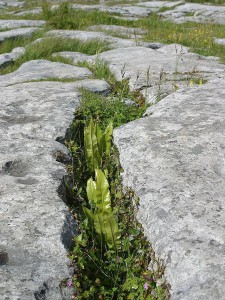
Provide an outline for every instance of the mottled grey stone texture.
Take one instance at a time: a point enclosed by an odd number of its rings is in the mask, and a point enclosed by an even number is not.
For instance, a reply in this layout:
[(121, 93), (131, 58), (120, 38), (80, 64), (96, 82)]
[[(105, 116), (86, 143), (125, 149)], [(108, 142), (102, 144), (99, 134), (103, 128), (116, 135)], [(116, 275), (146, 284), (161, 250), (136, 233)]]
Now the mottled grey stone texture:
[(143, 6), (151, 8), (156, 8), (158, 10), (163, 7), (170, 8), (172, 8), (178, 5), (184, 4), (184, 1), (148, 1), (144, 2), (138, 2), (137, 5), (142, 6)]
[(81, 61), (95, 62), (96, 61), (102, 61), (107, 63), (111, 71), (116, 76), (117, 80), (121, 80), (125, 78), (129, 79), (129, 84), (132, 90), (133, 89), (141, 88), (147, 102), (153, 103), (160, 98), (160, 99), (173, 92), (180, 87), (188, 86), (191, 82), (191, 78), (198, 78), (206, 80), (223, 77), (225, 76), (225, 70), (224, 66), (216, 62), (214, 58), (209, 58), (196, 54), (190, 53), (189, 48), (178, 44), (173, 44), (169, 45), (160, 45), (160, 48), (155, 50), (150, 48), (138, 46), (122, 48), (118, 48), (92, 56), (86, 55), (80, 55), (79, 53), (67, 52), (60, 52), (58, 54), (64, 57), (72, 59), (74, 63)]
[(25, 37), (29, 37), (39, 28), (34, 27), (30, 27), (28, 28), (22, 28), (14, 29), (6, 31), (0, 32), (0, 42), (2, 42), (6, 39), (14, 38)]
[(89, 55), (82, 53), (78, 52), (65, 51), (63, 52), (54, 53), (53, 56), (54, 57), (61, 56), (61, 57), (69, 59), (75, 64), (79, 62), (81, 62), (88, 61), (93, 62), (93, 59), (91, 55)]
[(0, 78), (0, 86), (5, 86), (23, 82), (34, 80), (39, 80), (56, 78), (63, 79), (82, 79), (90, 77), (93, 73), (86, 68), (78, 67), (62, 63), (55, 62), (51, 62), (46, 60), (34, 60), (25, 63), (17, 70), (14, 72), (1, 77)]
[(219, 76), (224, 76), (224, 68), (223, 66), (210, 61), (199, 55), (188, 52), (188, 48), (177, 45), (172, 45), (168, 46), (165, 46), (157, 50), (150, 49), (145, 47), (132, 47), (121, 49), (115, 49), (99, 54), (97, 59), (107, 61), (111, 70), (120, 81), (123, 78), (130, 78), (130, 86), (133, 88), (144, 86), (151, 84), (158, 84), (160, 79), (160, 74), (162, 71), (166, 78), (174, 81), (179, 80), (179, 76), (185, 73), (191, 76), (197, 76), (198, 72), (202, 76), (207, 78), (212, 77), (212, 71), (215, 77), (217, 72)]
[(142, 42), (144, 41), (137, 39), (126, 39), (115, 37), (109, 35), (104, 32), (85, 31), (77, 30), (51, 30), (46, 33), (46, 37), (53, 36), (51, 37), (58, 36), (64, 38), (78, 39), (85, 42), (93, 40), (105, 41), (109, 43), (111, 48), (122, 48), (131, 47), (133, 46), (140, 45), (144, 47), (150, 47), (153, 45), (154, 48), (155, 43)]
[(75, 9), (94, 10), (98, 9), (96, 10), (107, 12), (113, 14), (119, 14), (123, 16), (130, 17), (134, 16), (135, 17), (146, 17), (150, 15), (155, 9), (153, 8), (143, 7), (135, 5), (126, 5), (128, 4), (120, 5), (110, 5), (112, 6), (106, 5), (108, 6), (102, 5), (87, 5), (79, 4), (75, 4), (71, 6)]
[(0, 20), (0, 29), (11, 29), (23, 27), (40, 27), (44, 25), (45, 23), (45, 21), (33, 20)]
[(93, 31), (104, 31), (110, 34), (110, 33), (119, 34), (119, 35), (134, 39), (137, 38), (141, 38), (144, 33), (146, 33), (146, 31), (142, 29), (138, 28), (127, 27), (114, 25), (94, 25), (87, 28)]
[(4, 68), (5, 67), (9, 64), (13, 62), (13, 61), (17, 59), (21, 56), (22, 56), (25, 51), (25, 48), (21, 47), (16, 47), (18, 48), (14, 48), (11, 53), (0, 54), (0, 68)]
[[(174, 9), (165, 11), (166, 12), (161, 13), (161, 15), (165, 18), (172, 20), (174, 22), (180, 23), (189, 21), (200, 22), (211, 22), (221, 24), (225, 24), (225, 6), (219, 6), (203, 4), (191, 3), (184, 3), (186, 4), (176, 6)], [(191, 13), (193, 16), (188, 15)]]
[(24, 16), (28, 14), (32, 14), (36, 15), (37, 14), (41, 14), (42, 12), (42, 8), (40, 7), (32, 9), (28, 10), (25, 10), (18, 12), (15, 13), (16, 16)]
[(138, 218), (143, 225), (145, 233), (152, 244), (157, 256), (163, 261), (166, 266), (165, 277), (171, 285), (171, 300), (220, 300), (224, 299), (225, 289), (224, 281), (225, 275), (225, 236), (224, 232), (225, 222), (225, 152), (225, 123), (224, 119), (225, 109), (225, 93), (224, 88), (225, 80), (219, 80), (197, 87), (188, 88), (169, 95), (156, 105), (148, 110), (148, 117), (130, 123), (114, 131), (114, 141), (119, 150), (123, 172), (124, 184), (131, 187), (139, 195), (140, 203)]
[(24, 1), (20, 1), (14, 0), (13, 1), (9, 0), (3, 0), (1, 1), (0, 2), (0, 8), (16, 7), (23, 7), (24, 3)]
[[(225, 153), (224, 119), (225, 111), (225, 67), (214, 57), (205, 57), (189, 52), (188, 48), (177, 44), (165, 45), (158, 43), (149, 43), (141, 41), (142, 30), (117, 26), (101, 25), (88, 31), (52, 30), (44, 36), (58, 36), (85, 41), (99, 40), (108, 42), (111, 50), (94, 56), (73, 52), (62, 52), (53, 54), (69, 58), (75, 63), (79, 61), (104, 61), (118, 80), (129, 79), (130, 89), (139, 89), (148, 102), (154, 103), (161, 99), (161, 101), (147, 110), (145, 117), (116, 129), (114, 133), (114, 140), (119, 150), (123, 173), (124, 186), (131, 186), (140, 198), (138, 217), (144, 228), (146, 236), (152, 244), (157, 256), (166, 266), (165, 277), (171, 288), (171, 300), (224, 300), (225, 290), (224, 280), (225, 276)], [(70, 161), (68, 150), (61, 144), (73, 119), (74, 110), (79, 106), (81, 98), (80, 88), (108, 95), (111, 87), (103, 80), (90, 79), (94, 75), (86, 68), (44, 60), (35, 60), (23, 64), (17, 71), (0, 77), (0, 226), (0, 300), (71, 300), (72, 290), (61, 287), (61, 282), (72, 276), (73, 272), (67, 250), (76, 231), (76, 225), (67, 205), (62, 181), (67, 172), (64, 163)], [(98, 5), (73, 4), (74, 9), (107, 11), (117, 18), (136, 20), (166, 7), (171, 9), (159, 14), (177, 23), (187, 21), (225, 23), (225, 7), (188, 3), (184, 1), (139, 1), (123, 4), (118, 3), (107, 5), (107, 1), (100, 0)], [(10, 38), (27, 37), (44, 25), (45, 21), (25, 20), (0, 20), (0, 29), (12, 29), (0, 33), (0, 42)], [(5, 11), (9, 16), (43, 12), (40, 7), (18, 11), (18, 7), (25, 5), (24, 1), (0, 1), (0, 10), (14, 7), (17, 12)], [(0, 67), (4, 67), (24, 53), (25, 48), (16, 48), (12, 52), (0, 55)], [(207, 80), (205, 85), (192, 85), (190, 80), (195, 77)], [(57, 79), (78, 80), (70, 84), (58, 81), (28, 82)], [(129, 39), (114, 37), (113, 32), (130, 35)], [(224, 39), (215, 37), (215, 43), (224, 44)], [(134, 104), (128, 99), (123, 99), (129, 106)], [(53, 0), (54, 4), (58, 4), (64, 0)], [(97, 30), (109, 31), (111, 35)]]
[(225, 38), (217, 38), (213, 41), (215, 41), (215, 43), (225, 46)]
[(61, 282), (73, 274), (67, 254), (66, 248), (70, 245), (76, 230), (76, 226), (67, 206), (63, 201), (65, 195), (60, 187), (63, 177), (66, 173), (65, 166), (55, 160), (59, 152), (68, 162), (69, 158), (67, 148), (55, 140), (62, 139), (65, 135), (67, 130), (73, 119), (74, 109), (79, 106), (80, 94), (77, 88), (82, 86), (93, 91), (106, 92), (107, 83), (99, 80), (84, 80), (74, 83), (44, 82), (26, 83), (0, 88), (1, 98), (0, 123), (0, 183), (0, 300), (43, 300), (70, 300), (69, 292), (61, 291), (60, 286)]

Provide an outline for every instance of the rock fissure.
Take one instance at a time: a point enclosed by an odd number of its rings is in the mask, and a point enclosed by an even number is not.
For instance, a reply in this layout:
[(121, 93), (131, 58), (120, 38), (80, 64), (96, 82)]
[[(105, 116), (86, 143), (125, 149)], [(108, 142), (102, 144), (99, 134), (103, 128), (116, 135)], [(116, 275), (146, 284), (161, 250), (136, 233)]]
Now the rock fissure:
[[(225, 270), (224, 247), (224, 185), (224, 100), (225, 68), (216, 57), (205, 57), (191, 52), (189, 48), (176, 44), (142, 42), (144, 31), (102, 24), (102, 27), (91, 27), (86, 30), (49, 30), (43, 38), (54, 35), (85, 41), (96, 39), (109, 42), (111, 49), (94, 55), (60, 51), (60, 57), (71, 58), (75, 64), (79, 61), (93, 63), (97, 60), (105, 63), (118, 81), (129, 80), (129, 89), (135, 89), (145, 97), (146, 101), (155, 105), (147, 109), (144, 118), (129, 123), (114, 130), (114, 141), (119, 150), (121, 163), (124, 170), (124, 185), (132, 188), (140, 198), (138, 217), (157, 255), (166, 265), (165, 277), (171, 285), (171, 300), (222, 300), (225, 293), (224, 284)], [(17, 71), (0, 76), (0, 139), (0, 205), (0, 300), (67, 300), (72, 298), (70, 289), (60, 286), (62, 280), (71, 277), (73, 273), (67, 255), (76, 227), (68, 207), (62, 180), (66, 174), (65, 164), (71, 161), (65, 146), (61, 144), (73, 119), (74, 110), (80, 106), (81, 88), (104, 94), (109, 93), (109, 86), (105, 80), (90, 79), (94, 75), (89, 69), (59, 62), (51, 62), (44, 58), (25, 62)], [(167, 1), (147, 1), (134, 4), (96, 5), (73, 4), (74, 9), (87, 11), (98, 10), (131, 21), (141, 18), (145, 21), (156, 13), (179, 24), (188, 21), (225, 24), (225, 6)], [(13, 20), (13, 17), (29, 13), (41, 14), (42, 9), (35, 6), (25, 12), (26, 1), (0, 1), (0, 10), (9, 16), (8, 20), (0, 20), (0, 40), (4, 43), (10, 39), (29, 37), (48, 22), (38, 20)], [(18, 47), (0, 55), (0, 64), (3, 69), (26, 53), (26, 48)], [(224, 44), (224, 33), (214, 38), (219, 47)], [(193, 39), (198, 39), (204, 32), (202, 27), (193, 34)], [(130, 35), (128, 39), (112, 36), (114, 32)], [(48, 79), (79, 80), (75, 82), (43, 81)], [(183, 34), (175, 32), (178, 42)]]

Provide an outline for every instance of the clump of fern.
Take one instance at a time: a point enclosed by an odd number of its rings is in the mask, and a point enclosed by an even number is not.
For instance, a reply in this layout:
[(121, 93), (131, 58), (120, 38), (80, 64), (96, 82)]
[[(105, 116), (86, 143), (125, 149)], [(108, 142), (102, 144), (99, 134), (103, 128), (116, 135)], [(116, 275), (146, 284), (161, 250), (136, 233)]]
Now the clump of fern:
[(86, 178), (85, 185), (77, 183), (76, 178), (80, 179), (79, 174), (75, 171), (71, 195), (79, 227), (79, 233), (74, 239), (75, 245), (71, 254), (71, 258), (75, 263), (75, 273), (70, 285), (74, 287), (74, 295), (75, 299), (146, 299), (165, 299), (166, 289), (156, 286), (155, 280), (160, 276), (163, 270), (159, 271), (156, 277), (148, 268), (153, 253), (149, 244), (144, 237), (142, 229), (135, 217), (135, 209), (138, 202), (137, 198), (132, 191), (128, 190), (124, 192), (120, 177), (121, 168), (119, 164), (118, 153), (112, 143), (112, 122), (110, 121), (104, 128), (100, 128), (99, 123), (91, 118), (84, 127), (77, 128), (76, 135), (83, 138), (81, 147), (73, 141), (68, 144), (74, 159), (73, 171), (83, 169), (83, 179)]

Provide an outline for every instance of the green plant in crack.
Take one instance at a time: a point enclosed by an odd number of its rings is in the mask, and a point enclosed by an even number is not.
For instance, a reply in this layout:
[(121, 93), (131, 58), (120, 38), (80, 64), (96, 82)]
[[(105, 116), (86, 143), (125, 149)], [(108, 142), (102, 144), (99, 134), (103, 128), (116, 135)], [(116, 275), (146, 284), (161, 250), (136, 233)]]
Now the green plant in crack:
[[(146, 110), (145, 101), (145, 99), (140, 89), (133, 90), (131, 91), (129, 87), (129, 79), (124, 77), (124, 71), (125, 65), (124, 67), (121, 71), (122, 80), (117, 80), (110, 70), (110, 69), (106, 62), (97, 59), (93, 62), (79, 62), (75, 65), (82, 67), (85, 67), (91, 70), (96, 78), (106, 80), (109, 84), (111, 88), (111, 98), (115, 99), (117, 103), (118, 98), (120, 100), (126, 99), (128, 98), (132, 100), (137, 104), (139, 108), (143, 106)], [(149, 68), (146, 75), (147, 80), (146, 81), (147, 86), (149, 83), (150, 78), (149, 73)], [(124, 105), (125, 109), (126, 105)]]
[(93, 226), (96, 232), (99, 236), (101, 241), (101, 251), (103, 251), (104, 242), (106, 243), (109, 250), (113, 250), (117, 253), (121, 243), (120, 238), (121, 237), (116, 216), (116, 213), (112, 209), (110, 196), (109, 185), (104, 173), (100, 169), (95, 169), (95, 174), (96, 182), (91, 177), (87, 182), (87, 196), (91, 209), (84, 207), (84, 211), (88, 218), (88, 222), (92, 222), (91, 227)]
[[(150, 300), (161, 299), (168, 299), (168, 294), (166, 286), (156, 287), (155, 281), (163, 274), (163, 268), (159, 265), (158, 273), (154, 274), (148, 268), (150, 260), (155, 260), (152, 249), (144, 236), (140, 225), (135, 218), (135, 211), (138, 204), (138, 200), (134, 193), (128, 189), (124, 191), (120, 178), (121, 169), (117, 150), (112, 144), (111, 136), (112, 126), (111, 122), (120, 126), (131, 118), (130, 113), (131, 107), (126, 105), (121, 99), (112, 99), (85, 91), (84, 90), (81, 105), (75, 113), (75, 118), (70, 131), (70, 138), (68, 145), (71, 152), (73, 165), (71, 171), (72, 183), (67, 179), (66, 186), (72, 209), (77, 217), (79, 235), (74, 238), (75, 245), (71, 253), (71, 258), (75, 264), (75, 269), (73, 278), (74, 292), (75, 299), (145, 299)], [(103, 154), (101, 161), (101, 170), (97, 167), (93, 175), (93, 165), (90, 169), (86, 151), (86, 146), (91, 150), (90, 154), (99, 158), (99, 153)], [(134, 120), (140, 115), (140, 107), (132, 106)], [(85, 139), (94, 139), (95, 146), (89, 146)], [(115, 116), (117, 109), (121, 117)]]
[(155, 280), (161, 276), (163, 269), (159, 268), (159, 272), (156, 277), (148, 268), (150, 260), (154, 258), (151, 248), (144, 236), (140, 225), (135, 218), (135, 208), (138, 203), (137, 198), (131, 190), (123, 191), (121, 180), (119, 176), (120, 170), (120, 166), (118, 162), (118, 154), (115, 148), (111, 147), (111, 154), (105, 166), (107, 169), (106, 175), (104, 171), (95, 170), (95, 181), (91, 178), (88, 179), (85, 191), (73, 194), (75, 212), (81, 211), (77, 217), (79, 228), (79, 234), (74, 238), (75, 244), (74, 248), (71, 254), (71, 258), (75, 263), (75, 273), (73, 277), (73, 283), (75, 288), (74, 295), (77, 300), (82, 299), (145, 299), (149, 300), (158, 299), (168, 299), (166, 286), (156, 287)]
[(85, 156), (88, 168), (90, 173), (94, 173), (95, 169), (101, 168), (103, 161), (107, 159), (110, 153), (110, 149), (112, 136), (113, 126), (111, 121), (103, 132), (97, 122), (94, 123), (92, 119), (91, 119), (88, 126), (85, 127), (84, 132), (84, 138)]
[[(146, 105), (127, 105), (122, 98), (118, 94), (118, 97), (114, 96), (106, 96), (97, 94), (86, 90), (82, 90), (82, 98), (80, 102), (80, 106), (75, 113), (75, 119), (71, 126), (71, 131), (75, 133), (78, 131), (78, 128), (82, 129), (89, 122), (91, 118), (98, 121), (102, 128), (106, 128), (111, 120), (115, 127), (117, 127), (141, 117), (142, 117), (147, 107)], [(80, 140), (83, 140), (82, 136)]]

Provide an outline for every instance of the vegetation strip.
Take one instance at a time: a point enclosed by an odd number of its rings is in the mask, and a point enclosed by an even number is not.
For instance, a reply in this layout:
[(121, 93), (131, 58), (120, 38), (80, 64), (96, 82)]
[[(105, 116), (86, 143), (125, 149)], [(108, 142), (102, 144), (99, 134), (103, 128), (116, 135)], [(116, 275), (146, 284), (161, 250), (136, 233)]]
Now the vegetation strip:
[[(159, 299), (164, 300), (169, 298), (168, 288), (161, 278), (164, 270), (155, 257), (152, 248), (144, 236), (141, 226), (135, 218), (135, 214), (138, 204), (138, 199), (131, 190), (123, 190), (120, 174), (122, 170), (120, 164), (117, 150), (112, 143), (112, 133), (113, 127), (119, 126), (142, 116), (146, 108), (137, 95), (130, 92), (127, 81), (117, 82), (106, 65), (98, 63), (92, 66), (96, 76), (104, 71), (111, 85), (112, 91), (111, 96), (103, 96), (82, 90), (83, 95), (80, 107), (75, 113), (75, 118), (70, 129), (70, 137), (66, 142), (71, 154), (72, 162), (68, 169), (69, 175), (65, 180), (68, 200), (78, 223), (79, 233), (74, 239), (75, 245), (71, 253), (71, 258), (74, 263), (75, 269), (73, 278), (66, 283), (74, 288), (74, 299)], [(138, 103), (129, 106), (123, 100), (127, 98), (138, 99)], [(159, 267), (154, 271), (148, 269), (151, 260)]]
[[(163, 280), (159, 280), (163, 274), (163, 268), (155, 258), (151, 247), (144, 237), (141, 226), (134, 217), (138, 204), (138, 199), (131, 190), (123, 191), (120, 175), (121, 171), (117, 149), (111, 144), (112, 126), (116, 127), (142, 116), (145, 109), (143, 97), (139, 91), (130, 92), (127, 79), (118, 83), (103, 63), (97, 62), (96, 64), (80, 63), (81, 66), (87, 66), (99, 78), (104, 78), (111, 84), (112, 94), (106, 97), (83, 91), (83, 99), (80, 107), (75, 114), (75, 119), (71, 127), (71, 136), (66, 143), (71, 153), (72, 163), (68, 167), (69, 176), (65, 180), (69, 202), (79, 225), (79, 234), (75, 238), (75, 246), (71, 253), (71, 257), (75, 265), (74, 277), (66, 283), (74, 289), (74, 299), (169, 299), (168, 288)], [(224, 37), (224, 25), (187, 23), (183, 24), (175, 24), (169, 21), (164, 21), (156, 14), (134, 21), (129, 21), (118, 19), (107, 13), (95, 11), (91, 12), (74, 10), (65, 2), (56, 9), (52, 11), (46, 2), (43, 6), (43, 15), (36, 15), (37, 19), (44, 18), (47, 22), (44, 30), (36, 33), (30, 38), (22, 38), (3, 42), (1, 46), (1, 53), (10, 52), (15, 46), (25, 46), (43, 35), (46, 30), (53, 29), (86, 29), (89, 25), (106, 24), (142, 28), (147, 30), (144, 40), (149, 41), (168, 43), (179, 43), (190, 47), (194, 51), (200, 54), (218, 56), (225, 62), (224, 46), (215, 44), (214, 37)], [(2, 74), (14, 71), (24, 62), (35, 59), (46, 59), (73, 63), (65, 59), (51, 57), (52, 53), (63, 51), (75, 51), (90, 54), (94, 54), (108, 50), (108, 46), (105, 42), (96, 41), (85, 43), (75, 40), (55, 38), (45, 38), (41, 41), (27, 46), (25, 54), (20, 58), (13, 65), (2, 70)], [(150, 260), (159, 266), (156, 271), (148, 270)], [(124, 102), (125, 97), (137, 102), (133, 105), (128, 105)], [(221, 0), (215, 0), (216, 4)]]

